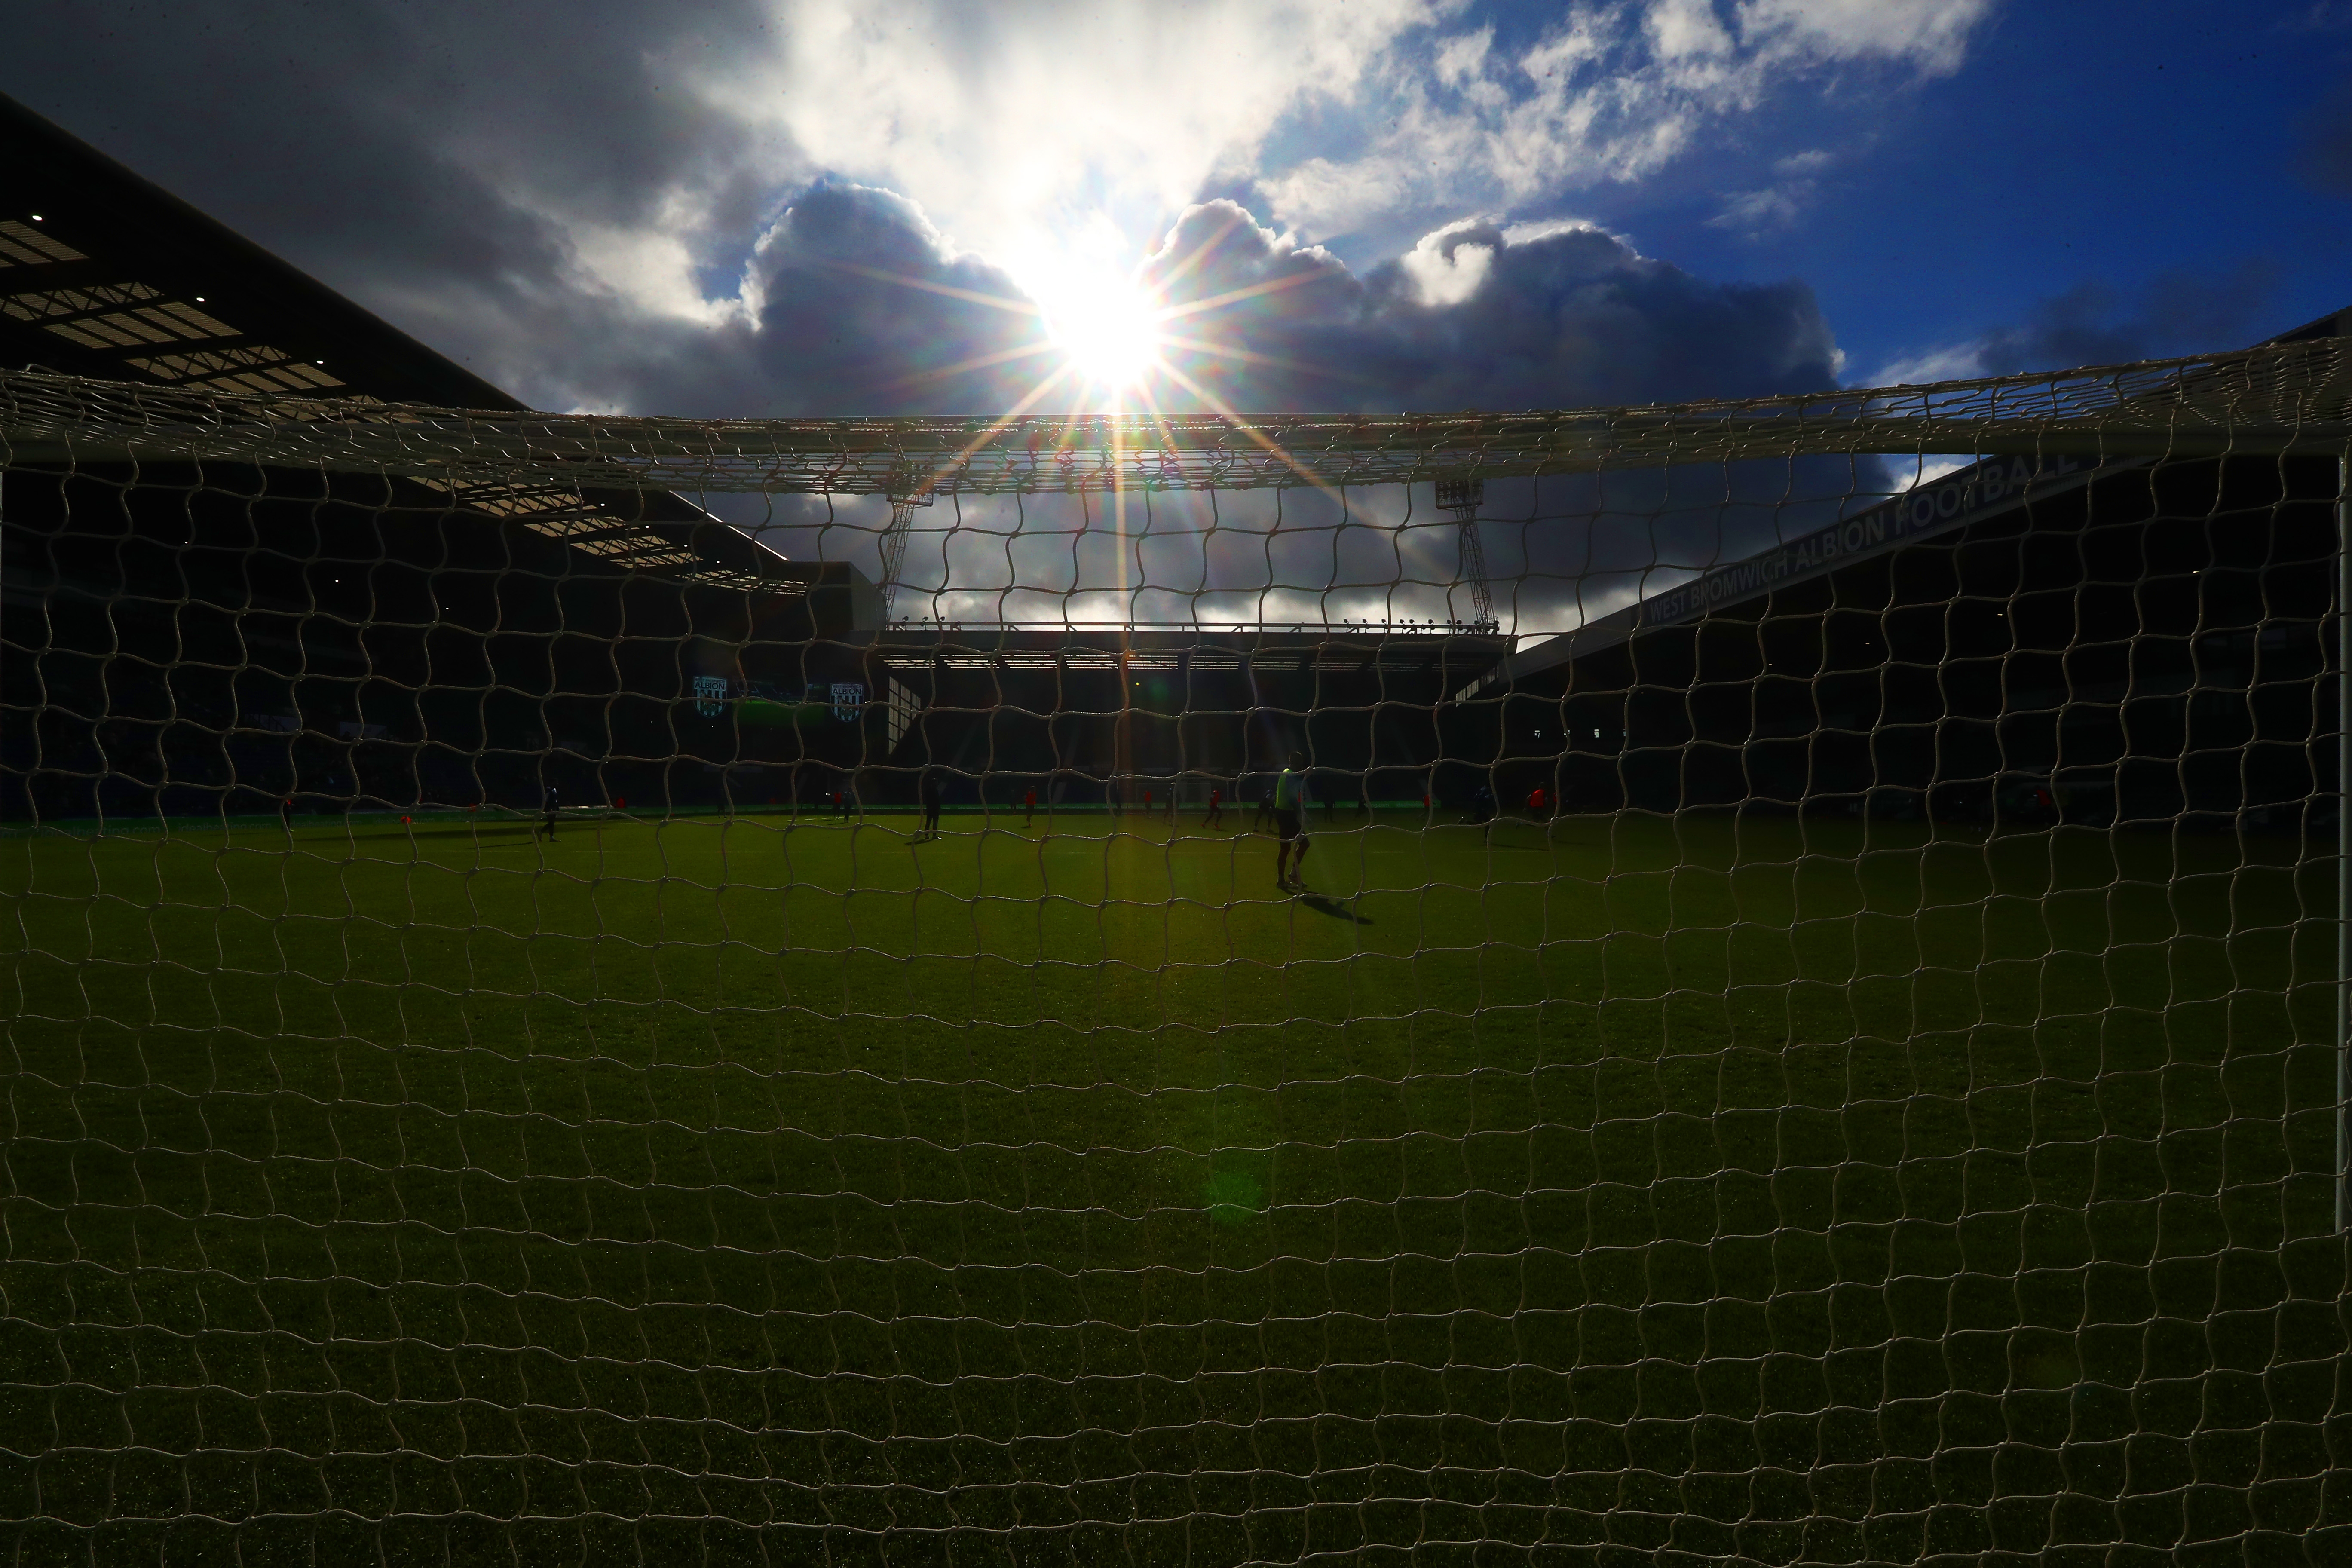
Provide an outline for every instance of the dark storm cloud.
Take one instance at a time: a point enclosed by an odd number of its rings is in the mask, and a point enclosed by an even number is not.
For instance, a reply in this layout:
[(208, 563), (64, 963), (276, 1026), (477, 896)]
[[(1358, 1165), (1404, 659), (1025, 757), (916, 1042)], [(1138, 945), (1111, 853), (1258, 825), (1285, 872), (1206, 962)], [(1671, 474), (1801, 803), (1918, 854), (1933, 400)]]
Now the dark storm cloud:
[(2006, 374), (2124, 363), (2145, 358), (2212, 352), (2243, 346), (2258, 328), (2254, 325), (2274, 286), (2276, 268), (2252, 259), (2221, 273), (2167, 272), (2130, 295), (2101, 283), (2086, 283), (2041, 302), (2025, 321), (1993, 329), (1975, 346), (1979, 374)]
[[(1514, 242), (1494, 226), (1459, 226), (1357, 279), (1325, 251), (1288, 247), (1231, 203), (1212, 202), (1187, 212), (1147, 271), (1174, 306), (1262, 291), (1181, 320), (1177, 333), (1242, 349), (1257, 357), (1179, 354), (1235, 407), (1372, 410), (1559, 407), (1812, 390), (1835, 384), (1835, 343), (1809, 286), (1796, 281), (1759, 286), (1708, 283), (1592, 228), (1573, 228)], [(1465, 297), (1431, 300), (1426, 276)]]
[[(1709, 284), (1595, 230), (1573, 229), (1514, 243), (1491, 226), (1461, 227), (1426, 244), (1423, 254), (1358, 275), (1325, 250), (1286, 245), (1236, 205), (1220, 200), (1189, 209), (1143, 269), (1143, 280), (1171, 310), (1167, 356), (1183, 374), (1158, 384), (1162, 407), (1353, 410), (1561, 407), (1812, 390), (1835, 384), (1833, 339), (1807, 286)], [(1060, 362), (1010, 275), (981, 258), (952, 253), (914, 205), (883, 190), (823, 184), (797, 197), (760, 243), (750, 270), (757, 315), (713, 328), (650, 325), (619, 344), (600, 378), (575, 384), (583, 402), (687, 413), (992, 414), (1017, 405)], [(1475, 285), (1454, 302), (1426, 303), (1414, 269), (1452, 268)], [(1064, 381), (1034, 405), (1046, 414), (1085, 405), (1099, 393)]]
[(736, 331), (752, 382), (741, 389), (757, 405), (781, 413), (991, 412), (1012, 406), (1051, 369), (1047, 341), (1034, 308), (1005, 272), (977, 257), (948, 255), (941, 239), (911, 204), (889, 193), (854, 187), (820, 187), (798, 198), (760, 246), (752, 268), (761, 303), (754, 331)]
[[(603, 363), (582, 367), (572, 387), (578, 399), (593, 405), (689, 415), (966, 414), (1000, 412), (1017, 405), (1057, 363), (1034, 308), (1004, 270), (974, 255), (954, 253), (915, 205), (893, 193), (849, 184), (820, 184), (795, 197), (768, 230), (748, 245), (743, 310), (711, 324), (648, 321), (606, 342)], [(1037, 410), (1056, 413), (1073, 405), (1075, 393), (1067, 388)]]
[[(1160, 386), (1163, 406), (1357, 410), (1555, 407), (1811, 390), (1834, 385), (1835, 342), (1806, 285), (1711, 285), (1595, 230), (1573, 229), (1514, 243), (1492, 226), (1460, 227), (1427, 244), (1423, 254), (1358, 275), (1325, 250), (1286, 245), (1235, 204), (1218, 200), (1188, 210), (1144, 269), (1143, 280), (1170, 309), (1168, 357), (1182, 374)], [(710, 356), (684, 382), (648, 363), (632, 399), (667, 407), (702, 406), (721, 388), (736, 407), (791, 411), (987, 413), (1013, 405), (1054, 364), (1037, 320), (985, 301), (1021, 302), (1012, 279), (979, 258), (950, 256), (918, 210), (887, 192), (822, 187), (797, 199), (762, 245), (753, 268), (763, 300), (756, 324), (710, 334)], [(1451, 302), (1427, 303), (1415, 268), (1462, 279)], [(1086, 389), (1063, 385), (1037, 405), (1055, 412), (1081, 404)]]
[(1641, 257), (1612, 236), (1580, 228), (1515, 245), (1497, 243), (1488, 275), (1474, 296), (1456, 306), (1415, 305), (1400, 263), (1384, 265), (1373, 277), (1422, 406), (1561, 406), (1749, 396), (1819, 389), (1835, 384), (1836, 345), (1810, 286), (1795, 281), (1759, 285), (1709, 283), (1665, 262)]
[(277, 4), (131, 7), (70, 3), (23, 8), (12, 18), (0, 89), (530, 401), (560, 405), (629, 319), (619, 300), (581, 287), (564, 218), (639, 225), (679, 187), (703, 192), (704, 231), (680, 237), (716, 264), (737, 266), (772, 209), (774, 170), (790, 151), (759, 147), (742, 126), (677, 88), (677, 63), (764, 22), (758, 6), (731, 0), (688, 0), (658, 7), (583, 0), (560, 16), (512, 7), (347, 0), (327, 6)]

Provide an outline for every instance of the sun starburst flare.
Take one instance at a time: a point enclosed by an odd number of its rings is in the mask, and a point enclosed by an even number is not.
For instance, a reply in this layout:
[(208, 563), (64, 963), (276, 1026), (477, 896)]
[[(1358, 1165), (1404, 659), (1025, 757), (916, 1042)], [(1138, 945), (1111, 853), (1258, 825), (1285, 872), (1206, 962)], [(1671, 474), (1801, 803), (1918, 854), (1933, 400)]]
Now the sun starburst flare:
[(1039, 300), (1046, 331), (1072, 368), (1088, 383), (1117, 396), (1141, 383), (1160, 363), (1160, 324), (1164, 315), (1155, 300), (1130, 279), (1106, 268), (1070, 268)]

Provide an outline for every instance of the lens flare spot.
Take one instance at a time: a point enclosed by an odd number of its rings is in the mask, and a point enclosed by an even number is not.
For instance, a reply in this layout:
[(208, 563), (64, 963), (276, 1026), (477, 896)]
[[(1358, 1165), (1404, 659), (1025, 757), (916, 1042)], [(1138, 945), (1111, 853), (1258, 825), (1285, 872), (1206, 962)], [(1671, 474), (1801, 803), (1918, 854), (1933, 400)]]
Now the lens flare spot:
[(1230, 1225), (1240, 1224), (1256, 1215), (1265, 1207), (1264, 1188), (1253, 1175), (1242, 1171), (1228, 1169), (1213, 1173), (1205, 1184), (1204, 1194), (1210, 1216), (1219, 1223)]

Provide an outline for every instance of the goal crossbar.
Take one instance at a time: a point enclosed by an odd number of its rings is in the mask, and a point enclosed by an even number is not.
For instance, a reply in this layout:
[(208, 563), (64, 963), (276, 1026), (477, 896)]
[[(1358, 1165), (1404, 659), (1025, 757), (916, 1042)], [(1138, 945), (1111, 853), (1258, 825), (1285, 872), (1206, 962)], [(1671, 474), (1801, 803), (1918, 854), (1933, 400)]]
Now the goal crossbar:
[(607, 489), (887, 495), (1107, 492), (1360, 485), (1788, 458), (1799, 455), (1933, 454), (2181, 457), (2340, 451), (2352, 443), (2352, 382), (2341, 340), (2315, 340), (2211, 355), (2061, 372), (1737, 400), (1519, 414), (1115, 414), (1070, 416), (695, 418), (488, 411), (96, 382), (31, 370), (0, 373), (0, 462), (28, 464), (213, 461), (406, 475), (464, 487), (509, 483)]

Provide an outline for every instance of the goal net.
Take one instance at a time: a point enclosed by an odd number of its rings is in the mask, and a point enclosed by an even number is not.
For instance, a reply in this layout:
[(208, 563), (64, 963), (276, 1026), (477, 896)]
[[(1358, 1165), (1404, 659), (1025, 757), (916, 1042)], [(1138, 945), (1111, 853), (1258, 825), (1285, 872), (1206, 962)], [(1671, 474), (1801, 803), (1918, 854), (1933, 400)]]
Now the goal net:
[(7, 898), (0, 1204), (0, 1520), (13, 1561), (1016, 1563), (2328, 1563), (2347, 1552), (2339, 520), (2351, 432), (2344, 350), (2332, 339), (2191, 361), (1751, 402), (1550, 414), (713, 421), (488, 413), (0, 375), (0, 883)]

